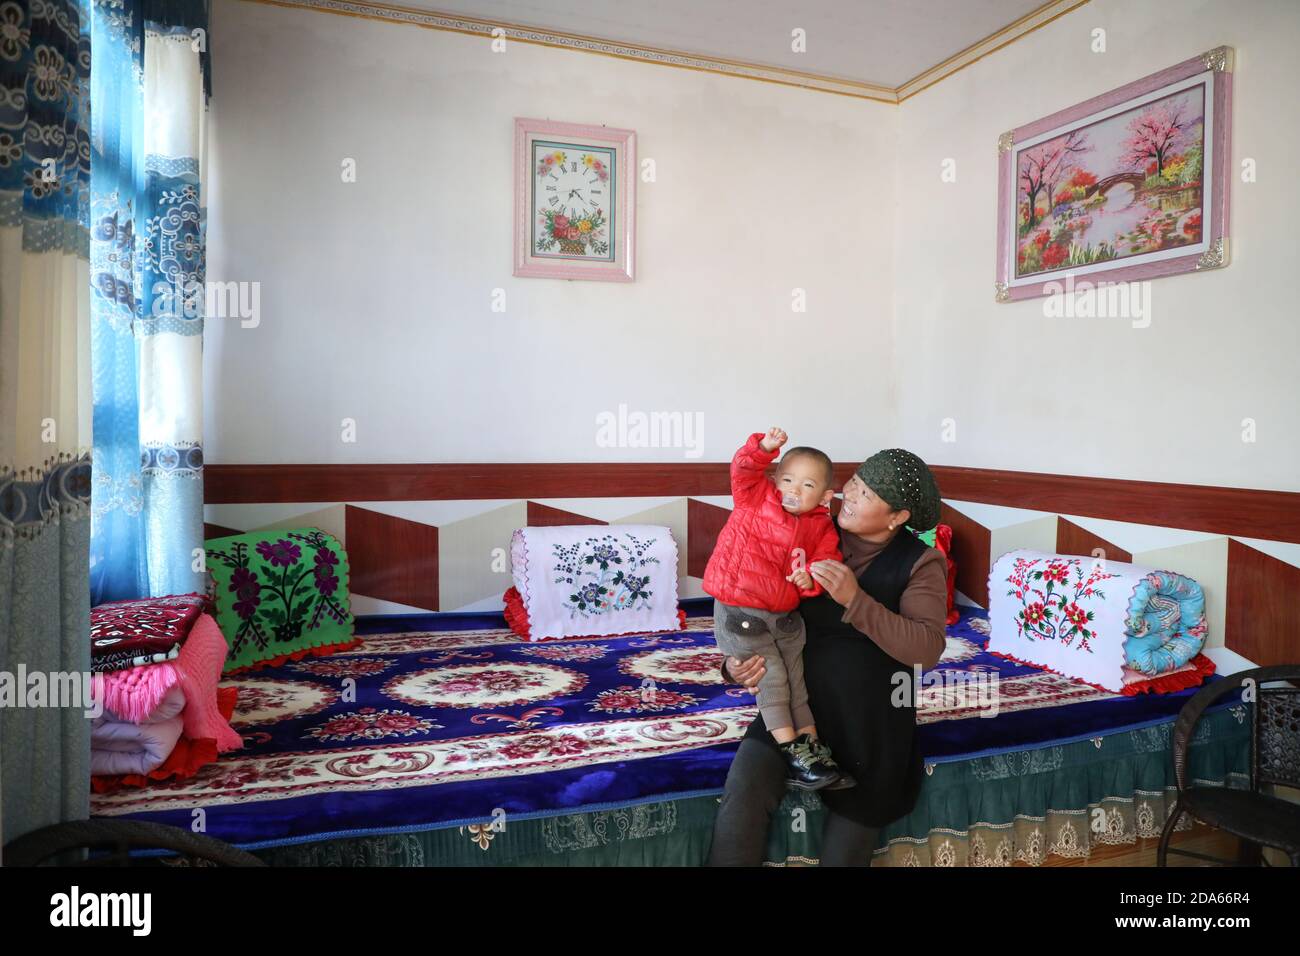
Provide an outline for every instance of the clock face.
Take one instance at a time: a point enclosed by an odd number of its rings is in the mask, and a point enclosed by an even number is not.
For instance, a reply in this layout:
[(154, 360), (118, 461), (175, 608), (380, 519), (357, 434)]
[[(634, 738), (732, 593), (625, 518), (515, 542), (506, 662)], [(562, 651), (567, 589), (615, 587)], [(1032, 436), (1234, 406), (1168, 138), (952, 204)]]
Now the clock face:
[(612, 236), (616, 235), (614, 222), (616, 150), (609, 147), (540, 140), (532, 140), (532, 165), (533, 255), (540, 257), (608, 262), (616, 258)]

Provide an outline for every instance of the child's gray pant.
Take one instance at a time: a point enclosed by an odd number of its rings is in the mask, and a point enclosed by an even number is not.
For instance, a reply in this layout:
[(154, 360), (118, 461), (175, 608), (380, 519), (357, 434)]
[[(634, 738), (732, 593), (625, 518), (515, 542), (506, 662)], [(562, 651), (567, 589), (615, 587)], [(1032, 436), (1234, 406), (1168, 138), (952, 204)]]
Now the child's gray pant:
[(776, 613), (760, 609), (735, 607), (715, 600), (714, 612), (716, 644), (723, 653), (744, 659), (755, 654), (763, 655), (766, 670), (758, 685), (757, 701), (760, 713), (769, 732), (785, 726), (794, 729), (813, 725), (813, 716), (809, 708), (803, 670), (802, 652), (805, 644), (805, 627), (799, 611)]

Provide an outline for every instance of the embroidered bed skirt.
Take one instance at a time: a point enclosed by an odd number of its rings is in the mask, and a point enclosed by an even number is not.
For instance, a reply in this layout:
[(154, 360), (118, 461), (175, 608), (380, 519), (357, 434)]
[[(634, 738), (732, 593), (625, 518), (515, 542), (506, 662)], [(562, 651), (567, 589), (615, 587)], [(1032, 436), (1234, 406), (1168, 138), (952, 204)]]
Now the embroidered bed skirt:
[[(1051, 856), (1086, 858), (1097, 846), (1134, 844), (1138, 838), (1158, 837), (1177, 797), (1170, 756), (1172, 721), (1069, 744), (929, 765), (920, 800), (912, 814), (886, 827), (873, 866), (1004, 866), (1019, 862), (1040, 866)], [(718, 799), (714, 793), (576, 813), (512, 821), (502, 829), (490, 823), (390, 835), (321, 841), (255, 851), (272, 865), (397, 866), (697, 866), (707, 860)], [(1235, 704), (1204, 715), (1190, 748), (1189, 774), (1198, 784), (1244, 788), (1248, 782), (1249, 732), (1247, 705)], [(769, 838), (767, 865), (816, 865), (824, 810), (816, 794), (791, 792), (778, 810)], [(1185, 817), (1178, 829), (1190, 829), (1192, 821)]]

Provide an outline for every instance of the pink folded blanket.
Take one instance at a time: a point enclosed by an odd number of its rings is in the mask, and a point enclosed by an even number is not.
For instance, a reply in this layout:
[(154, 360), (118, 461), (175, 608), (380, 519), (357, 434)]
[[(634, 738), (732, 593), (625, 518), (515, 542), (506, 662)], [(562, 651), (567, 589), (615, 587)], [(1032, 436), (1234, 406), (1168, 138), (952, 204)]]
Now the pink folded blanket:
[(242, 739), (217, 709), (217, 689), (228, 647), (216, 622), (209, 614), (202, 614), (195, 622), (176, 659), (93, 676), (94, 693), (106, 710), (130, 723), (142, 724), (155, 713), (172, 687), (179, 687), (186, 704), (180, 715), (185, 736), (190, 739), (214, 739), (219, 753), (242, 748)]
[(186, 705), (186, 698), (181, 686), (177, 685), (170, 688), (156, 707), (142, 720), (134, 721), (117, 714), (107, 707), (102, 714), (92, 720), (92, 744), (96, 742), (95, 732), (100, 728), (111, 723), (125, 723), (133, 726), (158, 723), (163, 721), (181, 717)]
[(117, 716), (120, 720), (142, 724), (156, 711), (169, 691), (180, 683), (180, 673), (175, 662), (169, 661), (163, 663), (135, 666), (118, 671), (92, 675), (92, 685), (95, 698), (102, 701), (105, 710)]

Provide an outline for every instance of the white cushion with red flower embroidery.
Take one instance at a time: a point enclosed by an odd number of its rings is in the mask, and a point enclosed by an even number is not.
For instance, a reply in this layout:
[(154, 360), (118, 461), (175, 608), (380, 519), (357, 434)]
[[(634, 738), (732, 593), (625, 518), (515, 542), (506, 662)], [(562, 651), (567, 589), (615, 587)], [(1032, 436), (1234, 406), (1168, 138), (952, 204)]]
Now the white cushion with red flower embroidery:
[(1146, 567), (1085, 556), (1056, 554), (1020, 548), (1003, 554), (994, 564), (989, 574), (989, 651), (1121, 694), (1125, 686), (1126, 642), (1134, 635), (1129, 606), (1137, 587), (1155, 572)]

